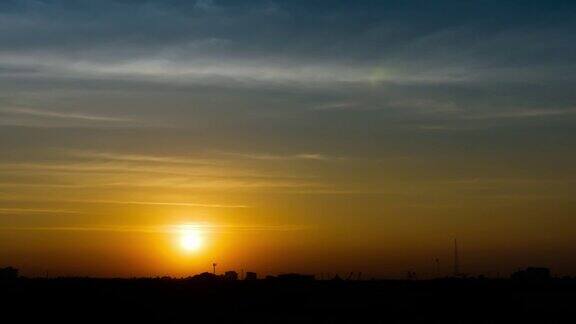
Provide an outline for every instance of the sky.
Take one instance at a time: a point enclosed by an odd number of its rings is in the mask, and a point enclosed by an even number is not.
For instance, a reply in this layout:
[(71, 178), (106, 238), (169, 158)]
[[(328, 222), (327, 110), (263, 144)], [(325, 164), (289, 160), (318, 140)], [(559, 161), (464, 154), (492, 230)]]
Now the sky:
[[(362, 271), (367, 277), (394, 278), (413, 270), (423, 278), (451, 273), (453, 238), (460, 242), (462, 272), (473, 274), (504, 275), (525, 266), (549, 266), (555, 273), (576, 275), (576, 149), (576, 4), (572, 1), (253, 1), (7, 0), (0, 3), (0, 266), (15, 265), (27, 276), (183, 276), (211, 270), (214, 261), (221, 271), (233, 269), (269, 274), (297, 272), (328, 276)], [(192, 251), (181, 244), (191, 230), (201, 246)]]

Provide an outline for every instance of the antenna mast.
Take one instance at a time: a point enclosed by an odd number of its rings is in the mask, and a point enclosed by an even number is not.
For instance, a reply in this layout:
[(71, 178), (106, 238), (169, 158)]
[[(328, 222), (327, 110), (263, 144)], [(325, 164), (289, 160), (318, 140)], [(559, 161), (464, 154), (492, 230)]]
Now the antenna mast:
[(454, 239), (454, 276), (457, 277), (458, 277), (460, 273), (459, 264), (459, 255), (457, 239)]

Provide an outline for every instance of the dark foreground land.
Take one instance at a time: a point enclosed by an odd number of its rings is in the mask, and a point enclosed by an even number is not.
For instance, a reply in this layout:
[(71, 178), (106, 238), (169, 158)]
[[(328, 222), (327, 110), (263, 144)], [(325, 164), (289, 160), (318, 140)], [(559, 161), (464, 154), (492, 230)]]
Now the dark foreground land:
[(5, 323), (576, 323), (576, 280), (551, 280), (544, 282), (523, 282), (508, 280), (445, 280), (423, 281), (271, 281), (267, 280), (247, 281), (206, 281), (163, 279), (22, 279), (0, 282), (0, 322)]

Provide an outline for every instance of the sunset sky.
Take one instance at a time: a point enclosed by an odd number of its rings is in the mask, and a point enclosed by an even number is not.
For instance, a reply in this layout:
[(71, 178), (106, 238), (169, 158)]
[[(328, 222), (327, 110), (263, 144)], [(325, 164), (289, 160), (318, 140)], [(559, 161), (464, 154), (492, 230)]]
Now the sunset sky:
[[(401, 277), (413, 270), (423, 277), (437, 275), (433, 260), (439, 257), (442, 274), (451, 273), (453, 238), (461, 242), (461, 271), (472, 274), (507, 275), (521, 266), (548, 266), (557, 274), (576, 274), (576, 3), (572, 1), (358, 1), (10, 0), (0, 1), (0, 266), (16, 266), (27, 276), (87, 275), (92, 276), (185, 276), (213, 269), (254, 271), (262, 274), (287, 272), (344, 274), (361, 271), (368, 277)], [(191, 230), (195, 237), (182, 238)]]

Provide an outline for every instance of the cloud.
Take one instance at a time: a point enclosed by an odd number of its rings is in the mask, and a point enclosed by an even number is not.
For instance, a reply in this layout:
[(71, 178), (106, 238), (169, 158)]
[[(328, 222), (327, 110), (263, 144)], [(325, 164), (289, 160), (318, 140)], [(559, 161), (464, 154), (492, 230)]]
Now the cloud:
[(518, 110), (514, 110), (501, 112), (487, 113), (482, 113), (467, 115), (462, 116), (462, 119), (480, 120), (485, 119), (507, 119), (530, 118), (536, 118), (541, 117), (554, 116), (571, 115), (576, 114), (576, 109), (522, 109)]
[[(319, 154), (306, 153), (289, 155), (252, 154), (215, 152), (200, 154), (204, 157), (190, 156), (151, 155), (81, 150), (62, 150), (63, 156), (54, 156), (53, 160), (33, 162), (15, 160), (11, 162), (0, 163), (0, 175), (4, 181), (0, 182), (0, 187), (98, 188), (102, 187), (133, 188), (155, 187), (173, 189), (238, 190), (251, 190), (320, 187), (324, 184), (312, 180), (310, 176), (289, 174), (282, 171), (261, 171), (247, 161), (239, 164), (239, 160), (281, 161), (290, 160), (315, 161), (328, 161), (338, 159)], [(18, 182), (13, 180), (13, 176), (20, 177)]]
[[(439, 153), (450, 157), (465, 146), (477, 154), (499, 150), (513, 153), (525, 148), (525, 144), (510, 146), (510, 126), (533, 124), (563, 119), (564, 125), (553, 125), (538, 132), (558, 132), (562, 137), (525, 132), (543, 142), (545, 138), (559, 138), (554, 149), (573, 140), (568, 123), (574, 117), (573, 110), (575, 27), (574, 10), (560, 10), (557, 3), (516, 4), (493, 1), (474, 2), (446, 1), (432, 5), (425, 2), (372, 1), (360, 4), (349, 0), (322, 5), (307, 1), (76, 1), (0, 1), (0, 84), (1, 124), (46, 127), (93, 127), (98, 129), (33, 129), (22, 127), (1, 127), (0, 146), (10, 153), (2, 157), (2, 186), (32, 186), (71, 189), (99, 186), (111, 191), (148, 187), (208, 190), (256, 190), (282, 192), (348, 192), (325, 185), (358, 170), (358, 156), (407, 155), (438, 172), (444, 167), (429, 157)], [(8, 163), (20, 151), (47, 147), (84, 148), (52, 160), (38, 152), (34, 158)], [(360, 172), (401, 176), (410, 165), (400, 163), (375, 169), (366, 168)], [(475, 130), (451, 137), (422, 131)], [(124, 132), (116, 127), (162, 125), (162, 129), (145, 128)], [(487, 129), (496, 125), (503, 138), (495, 143)]]
[[(156, 206), (191, 207), (214, 208), (228, 208), (232, 209), (241, 208), (251, 208), (247, 205), (217, 204), (185, 202), (153, 201), (133, 201), (111, 200), (91, 200), (59, 199), (55, 200), (51, 199), (44, 199), (35, 197), (33, 201), (42, 202), (76, 203), (87, 204), (101, 204), (124, 205), (143, 205)], [(77, 211), (57, 209), (41, 209), (19, 208), (0, 208), (0, 213), (64, 213), (68, 214), (75, 213), (81, 213)], [(0, 200), (11, 201), (22, 201), (18, 197), (13, 196), (9, 197), (0, 197)]]
[(21, 226), (0, 226), (0, 230), (9, 231), (79, 231), (104, 232), (118, 232), (153, 233), (176, 234), (181, 233), (182, 229), (191, 227), (199, 229), (206, 232), (257, 232), (280, 231), (300, 231), (310, 229), (310, 226), (296, 225), (242, 225), (196, 223), (194, 224), (175, 225), (169, 226), (164, 225), (154, 226), (129, 226), (119, 225), (97, 226), (33, 226), (29, 227)]
[(0, 214), (31, 214), (38, 213), (61, 214), (77, 214), (81, 212), (69, 210), (55, 209), (42, 209), (20, 208), (0, 208)]
[(284, 155), (267, 153), (252, 153), (234, 152), (215, 150), (208, 151), (204, 153), (202, 158), (194, 157), (159, 156), (149, 155), (118, 153), (87, 151), (79, 151), (78, 150), (68, 152), (73, 156), (84, 158), (116, 161), (137, 162), (148, 162), (159, 163), (201, 165), (228, 165), (233, 164), (230, 158), (235, 158), (259, 160), (313, 160), (324, 161), (345, 159), (341, 157), (333, 157), (318, 153), (308, 153), (288, 154)]
[(216, 160), (204, 159), (188, 158), (168, 156), (145, 155), (107, 152), (90, 151), (74, 150), (72, 151), (68, 151), (69, 154), (76, 157), (92, 159), (113, 160), (118, 161), (141, 162), (169, 163), (174, 164), (214, 164), (218, 162)]
[(335, 102), (331, 103), (323, 104), (310, 108), (313, 110), (323, 111), (324, 110), (355, 110), (358, 108), (359, 104), (354, 102)]
[(277, 62), (264, 58), (227, 59), (223, 58), (216, 60), (207, 57), (182, 59), (154, 55), (134, 59), (102, 62), (88, 56), (78, 59), (66, 59), (48, 54), (31, 55), (23, 53), (16, 56), (0, 55), (0, 65), (7, 68), (34, 71), (33, 75), (51, 78), (65, 78), (127, 80), (156, 83), (220, 85), (273, 86), (287, 85), (292, 86), (313, 85), (321, 87), (344, 84), (359, 84), (367, 86), (383, 83), (416, 84), (457, 82), (467, 79), (464, 72), (453, 73), (449, 70), (437, 70), (403, 71), (399, 69), (389, 69), (380, 65), (375, 66), (347, 65), (338, 62), (292, 61)]
[(450, 114), (458, 113), (464, 111), (453, 101), (428, 98), (408, 98), (396, 95), (385, 98), (380, 97), (364, 99), (362, 102), (345, 101), (341, 102), (334, 102), (313, 106), (310, 110), (323, 111), (368, 111), (383, 110), (402, 111), (410, 113), (423, 114), (437, 113)]
[(213, 0), (196, 0), (194, 3), (194, 7), (197, 8), (204, 10), (213, 10), (218, 9)]
[(323, 154), (315, 153), (304, 153), (283, 155), (266, 153), (244, 153), (236, 152), (214, 151), (214, 153), (227, 156), (240, 158), (245, 159), (259, 160), (276, 161), (299, 160), (324, 161), (328, 161), (343, 160), (344, 158), (340, 157), (336, 157), (328, 156)]
[(89, 114), (79, 113), (74, 113), (60, 112), (45, 110), (17, 107), (19, 108), (0, 108), (0, 112), (8, 113), (10, 114), (27, 115), (39, 117), (57, 118), (64, 119), (87, 121), (102, 122), (131, 122), (134, 120), (123, 118), (105, 116), (101, 116)]
[(38, 187), (71, 188), (98, 188), (103, 187), (136, 188), (154, 187), (172, 189), (238, 190), (253, 190), (265, 188), (271, 189), (278, 188), (315, 187), (324, 186), (321, 183), (310, 181), (310, 177), (279, 174), (272, 174), (239, 169), (189, 168), (181, 168), (177, 169), (160, 167), (148, 167), (124, 165), (117, 166), (106, 164), (37, 164), (0, 164), (0, 175), (24, 175), (25, 179), (17, 181), (0, 181), (0, 187)]
[(165, 202), (143, 201), (121, 201), (99, 200), (74, 200), (73, 202), (91, 203), (100, 204), (109, 204), (132, 205), (139, 205), (162, 206), (168, 206), (191, 207), (216, 208), (250, 208), (246, 205), (237, 205), (215, 204), (196, 203), (184, 202)]
[[(221, 1), (158, 1), (132, 2), (103, 0), (98, 2), (82, 1), (72, 6), (64, 2), (43, 2), (39, 5), (6, 4), (2, 19), (9, 25), (0, 31), (0, 69), (7, 71), (0, 78), (6, 84), (64, 83), (71, 88), (137, 89), (157, 93), (184, 89), (198, 92), (213, 91), (220, 97), (234, 96), (224, 106), (212, 98), (196, 105), (203, 111), (190, 118), (180, 118), (188, 111), (169, 112), (162, 116), (174, 124), (190, 127), (189, 119), (204, 121), (209, 110), (232, 109), (229, 105), (238, 105), (231, 118), (239, 118), (245, 110), (239, 107), (250, 107), (254, 116), (285, 116), (287, 110), (348, 111), (362, 113), (386, 112), (389, 121), (421, 118), (422, 114), (445, 114), (456, 120), (472, 108), (488, 115), (511, 110), (509, 100), (539, 102), (544, 110), (570, 100), (571, 84), (575, 82), (573, 60), (570, 56), (574, 46), (573, 20), (568, 19), (573, 13), (557, 10), (557, 4), (539, 4), (535, 11), (513, 4), (503, 5), (494, 1), (478, 4), (448, 1), (431, 8), (421, 3), (402, 5), (396, 3), (344, 4), (321, 6), (310, 3), (279, 1), (248, 1), (240, 3)], [(89, 121), (86, 117), (117, 118), (90, 113), (66, 116), (77, 121)], [(283, 97), (276, 106), (266, 106), (258, 100), (272, 96)], [(135, 97), (132, 106), (119, 108), (134, 116), (141, 108)], [(547, 83), (554, 91), (534, 91)], [(489, 13), (493, 19), (489, 24), (484, 18)], [(48, 106), (46, 112), (61, 113)]]

